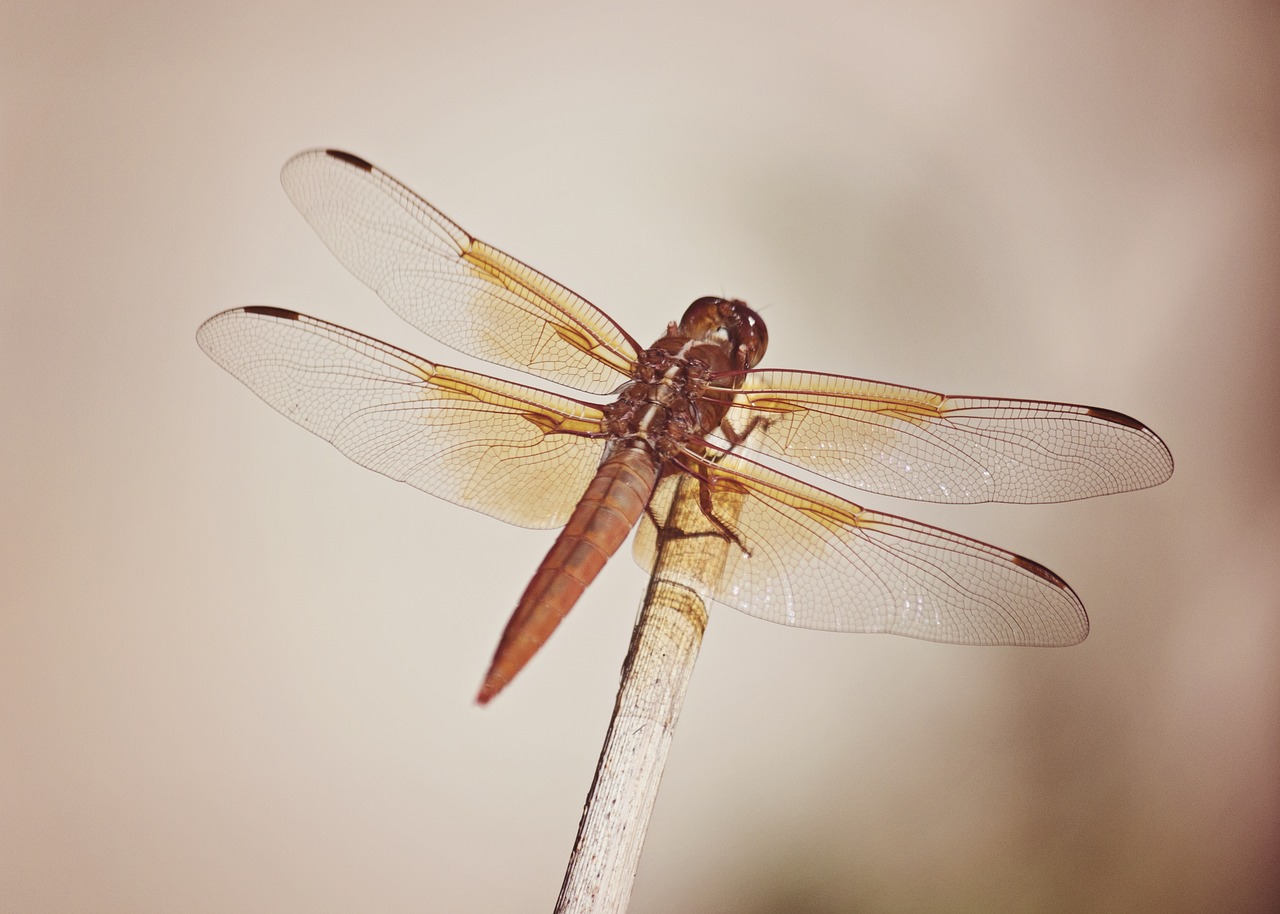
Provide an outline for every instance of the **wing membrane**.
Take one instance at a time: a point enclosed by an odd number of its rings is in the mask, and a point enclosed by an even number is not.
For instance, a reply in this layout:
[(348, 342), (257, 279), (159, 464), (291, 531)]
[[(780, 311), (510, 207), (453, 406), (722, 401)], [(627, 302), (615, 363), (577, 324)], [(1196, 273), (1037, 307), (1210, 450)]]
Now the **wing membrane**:
[(431, 362), (351, 330), (291, 311), (263, 307), (226, 310), (202, 324), (196, 337), (205, 352), (283, 415), (328, 441), (355, 462), (441, 498), (523, 527), (549, 528), (563, 525), (595, 472), (603, 451), (603, 441), (582, 436), (599, 431), (602, 413), (589, 404)]
[(948, 396), (916, 389), (834, 375), (798, 371), (770, 370), (748, 373), (727, 418), (734, 427), (746, 429), (752, 417), (762, 418), (743, 446), (867, 491), (918, 500), (949, 503), (1045, 503), (1066, 501), (1154, 486), (1169, 478), (1174, 467), (1170, 453), (1160, 438), (1136, 420), (1108, 410), (1053, 402)]
[[(722, 573), (709, 576), (699, 548), (664, 551), (662, 567), (655, 568), (661, 526), (667, 539), (681, 534), (667, 530), (681, 473), (663, 477), (651, 505), (653, 516), (643, 521), (634, 546), (637, 561), (656, 575), (682, 583), (715, 600), (766, 620), (803, 628), (850, 632), (882, 632), (935, 641), (980, 645), (1070, 646), (1086, 637), (1089, 622), (1082, 604), (1067, 584), (1041, 565), (988, 544), (895, 516), (873, 512), (731, 453), (700, 467), (710, 478), (713, 512), (724, 518), (746, 549), (731, 547)], [(687, 533), (723, 545), (706, 524), (696, 523)]]
[(633, 339), (605, 314), (573, 292), (512, 257), (475, 238), (391, 176), (357, 157), (330, 150), (311, 150), (288, 160), (280, 177), (289, 197), (338, 259), (404, 319), (441, 342), (477, 358), (525, 371), (564, 385), (595, 393), (609, 392), (626, 378), (639, 350)]

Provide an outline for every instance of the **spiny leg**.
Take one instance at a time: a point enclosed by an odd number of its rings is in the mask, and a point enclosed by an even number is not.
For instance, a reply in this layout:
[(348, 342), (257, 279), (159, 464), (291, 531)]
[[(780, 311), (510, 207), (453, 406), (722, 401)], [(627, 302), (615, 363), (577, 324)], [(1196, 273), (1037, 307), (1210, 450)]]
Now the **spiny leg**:
[(727, 417), (721, 420), (718, 430), (729, 443), (728, 452), (732, 453), (737, 448), (743, 444), (758, 428), (766, 430), (774, 420), (760, 415), (754, 415), (743, 430), (739, 431), (731, 425)]
[(745, 556), (750, 557), (750, 552), (742, 541), (738, 534), (717, 516), (711, 497), (713, 484), (708, 479), (699, 476), (699, 506), (705, 518), (717, 529), (718, 533), (709, 535), (717, 535), (734, 543), (742, 552)]
[(670, 511), (665, 525), (649, 503), (645, 508), (645, 514), (662, 536), (669, 540), (695, 539), (705, 537), (712, 537), (733, 543), (749, 558), (750, 552), (735, 531), (717, 515), (712, 499), (712, 490), (715, 485), (707, 465), (700, 461), (690, 464), (678, 458), (673, 458), (670, 465), (675, 467), (677, 472), (689, 475), (697, 480), (699, 488), (698, 500), (700, 513), (714, 529), (707, 531), (693, 531), (673, 528), (670, 523)]

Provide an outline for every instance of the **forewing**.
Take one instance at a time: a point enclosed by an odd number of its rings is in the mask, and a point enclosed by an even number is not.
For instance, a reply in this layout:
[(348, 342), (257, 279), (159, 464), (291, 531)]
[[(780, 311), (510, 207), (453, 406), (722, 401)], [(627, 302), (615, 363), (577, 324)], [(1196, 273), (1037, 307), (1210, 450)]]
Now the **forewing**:
[(593, 393), (608, 393), (628, 377), (638, 351), (635, 342), (603, 312), (564, 286), (474, 237), (394, 178), (353, 155), (331, 150), (311, 150), (288, 160), (280, 177), (289, 197), (338, 259), (404, 319), (441, 342), (477, 358), (525, 371), (558, 383)]
[(743, 431), (757, 420), (744, 446), (865, 491), (918, 500), (951, 503), (1039, 503), (1060, 502), (1154, 486), (1169, 478), (1174, 465), (1167, 447), (1151, 430), (1128, 416), (1104, 409), (1045, 401), (960, 397), (835, 375), (783, 370), (748, 372), (727, 417), (732, 426)]
[[(698, 549), (659, 551), (659, 529), (668, 540), (681, 534), (666, 530), (681, 473), (664, 476), (651, 503), (653, 516), (643, 522), (635, 543), (636, 561), (656, 575), (690, 586), (705, 596), (768, 621), (809, 629), (895, 634), (934, 641), (980, 645), (1069, 645), (1081, 641), (1088, 632), (1088, 618), (1077, 596), (1061, 578), (1039, 564), (988, 544), (895, 516), (875, 513), (731, 453), (699, 467), (710, 481), (712, 506), (744, 548), (731, 547), (722, 574), (709, 573)], [(701, 522), (692, 529), (693, 536), (716, 541)]]
[(602, 413), (589, 404), (485, 376), (435, 364), (362, 334), (312, 317), (276, 308), (254, 307), (224, 311), (202, 324), (196, 338), (207, 354), (283, 415), (328, 441), (356, 463), (444, 499), (524, 527), (551, 528), (563, 525), (595, 472), (603, 451), (602, 441), (582, 436), (599, 431)]

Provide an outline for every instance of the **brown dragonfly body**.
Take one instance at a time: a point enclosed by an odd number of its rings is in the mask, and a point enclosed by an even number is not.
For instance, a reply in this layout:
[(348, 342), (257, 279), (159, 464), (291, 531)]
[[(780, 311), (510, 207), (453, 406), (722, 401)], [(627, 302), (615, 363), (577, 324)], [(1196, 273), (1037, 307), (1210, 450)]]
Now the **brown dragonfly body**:
[(577, 507), (525, 591), (505, 629), (478, 698), (482, 704), (498, 693), (537, 651), (630, 533), (649, 503), (665, 463), (669, 470), (683, 470), (679, 456), (688, 447), (703, 453), (702, 439), (719, 428), (729, 404), (703, 397), (710, 376), (731, 377), (757, 365), (768, 343), (762, 320), (742, 302), (703, 297), (692, 304), (679, 324), (671, 323), (665, 336), (639, 356), (637, 378), (624, 386), (617, 401), (605, 407), (610, 450)]
[[(427, 334), (473, 356), (612, 400), (603, 405), (439, 364), (342, 327), (289, 310), (259, 306), (224, 311), (203, 323), (196, 337), (208, 354), (273, 406), (362, 465), (460, 505), (527, 527), (564, 528), (518, 602), (478, 697), (486, 703), (528, 662), (638, 522), (635, 555), (642, 567), (752, 615), (791, 626), (850, 632), (885, 632), (950, 643), (1054, 646), (1077, 643), (1089, 632), (1085, 609), (1065, 581), (1035, 561), (966, 537), (861, 506), (759, 464), (746, 453), (767, 455), (844, 484), (886, 495), (946, 503), (1066, 501), (1157, 485), (1172, 474), (1172, 458), (1158, 437), (1138, 421), (1111, 410), (1046, 401), (953, 396), (839, 375), (755, 368), (768, 345), (763, 321), (741, 301), (701, 298), (647, 350), (586, 299), (468, 233), (390, 176), (351, 154), (317, 149), (292, 158), (281, 175), (287, 192), (330, 249), (397, 312)], [(681, 479), (697, 480), (698, 503), (711, 531), (734, 546), (717, 572), (658, 550)]]

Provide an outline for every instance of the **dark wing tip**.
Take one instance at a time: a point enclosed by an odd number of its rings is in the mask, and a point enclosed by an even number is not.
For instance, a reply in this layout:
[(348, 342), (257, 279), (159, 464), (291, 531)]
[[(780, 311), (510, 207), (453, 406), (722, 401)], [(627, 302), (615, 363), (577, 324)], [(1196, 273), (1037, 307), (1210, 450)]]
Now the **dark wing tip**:
[(1159, 476), (1146, 485), (1155, 485), (1167, 480), (1172, 475), (1174, 468), (1174, 460), (1168, 447), (1156, 433), (1139, 421), (1125, 414), (1104, 408), (1096, 407), (1090, 407), (1087, 411), (1088, 416), (1135, 431), (1149, 438), (1156, 447), (1162, 452), (1163, 462), (1163, 467)]
[(1127, 427), (1139, 431), (1150, 431), (1141, 422), (1127, 415), (1108, 409), (1096, 407), (1089, 407), (1087, 413), (1090, 417), (1097, 418), (1110, 423)]
[(1018, 566), (1042, 579), (1061, 590), (1071, 592), (1070, 588), (1063, 579), (1046, 567), (1030, 559), (1015, 554), (1011, 556), (1012, 562)]
[(1077, 624), (1069, 639), (1065, 638), (1056, 638), (1043, 644), (1045, 646), (1068, 646), (1080, 643), (1088, 636), (1090, 626), (1089, 619), (1082, 604), (1072, 588), (1058, 575), (1046, 567), (1030, 559), (1017, 555), (1012, 555), (1011, 559), (1014, 564), (1039, 578), (1068, 597), (1075, 607)]
[(272, 307), (269, 305), (249, 305), (243, 309), (244, 314), (259, 314), (265, 317), (279, 317), (280, 320), (296, 320), (303, 315), (295, 311), (290, 311), (281, 307)]
[(270, 306), (247, 306), (242, 309), (244, 313), (272, 317), (287, 320), (297, 320), (301, 316), (298, 312), (286, 309)]
[(325, 154), (363, 171), (370, 172), (373, 170), (372, 164), (357, 156), (340, 150), (330, 149), (326, 149)]

